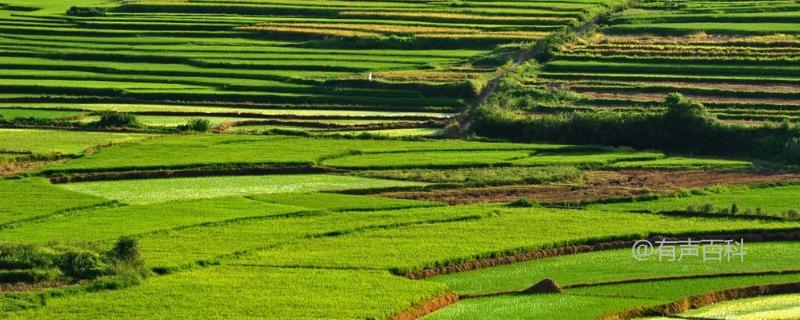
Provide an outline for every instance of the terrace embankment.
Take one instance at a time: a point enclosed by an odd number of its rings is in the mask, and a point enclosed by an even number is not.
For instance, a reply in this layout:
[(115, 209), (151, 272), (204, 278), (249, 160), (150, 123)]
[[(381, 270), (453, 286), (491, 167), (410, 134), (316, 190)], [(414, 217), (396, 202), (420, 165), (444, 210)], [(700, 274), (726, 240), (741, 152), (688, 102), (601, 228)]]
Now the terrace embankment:
[(795, 293), (800, 292), (800, 282), (794, 282), (792, 283), (784, 283), (753, 286), (716, 291), (707, 293), (678, 300), (671, 303), (652, 307), (642, 307), (611, 313), (598, 318), (600, 320), (616, 320), (638, 318), (638, 317), (656, 315), (669, 315), (678, 313), (724, 301), (768, 295)]
[(392, 317), (391, 320), (410, 320), (417, 319), (426, 315), (434, 312), (458, 301), (459, 297), (458, 295), (452, 292), (447, 292), (445, 294), (431, 298)]
[[(444, 274), (468, 271), (483, 268), (509, 264), (525, 261), (565, 255), (615, 249), (630, 248), (638, 239), (621, 239), (610, 241), (573, 245), (551, 248), (494, 257), (480, 259), (438, 267), (428, 268), (422, 270), (406, 272), (404, 276), (411, 279), (422, 279)], [(741, 239), (748, 242), (800, 240), (800, 230), (789, 230), (778, 232), (749, 232), (726, 234), (692, 234), (693, 237), (702, 236), (707, 239)], [(674, 237), (652, 237), (648, 239), (652, 242), (658, 240), (686, 240), (688, 235)]]
[(800, 173), (787, 171), (754, 170), (744, 171), (720, 171), (698, 170), (679, 171), (663, 170), (624, 170), (620, 171), (594, 171), (587, 173), (585, 183), (578, 185), (518, 185), (483, 188), (471, 188), (440, 190), (425, 192), (388, 192), (381, 195), (398, 198), (444, 202), (453, 205), (488, 202), (495, 203), (506, 203), (522, 198), (535, 200), (547, 204), (582, 203), (641, 197), (653, 194), (668, 194), (683, 189), (699, 188), (722, 185), (766, 184), (787, 183), (800, 181)]

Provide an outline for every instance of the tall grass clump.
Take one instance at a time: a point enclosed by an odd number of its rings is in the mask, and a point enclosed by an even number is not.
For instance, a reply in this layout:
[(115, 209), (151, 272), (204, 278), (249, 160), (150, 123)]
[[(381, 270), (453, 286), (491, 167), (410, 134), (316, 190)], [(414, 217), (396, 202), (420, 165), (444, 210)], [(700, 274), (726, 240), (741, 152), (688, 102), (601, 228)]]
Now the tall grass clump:
[(211, 122), (207, 119), (197, 118), (189, 119), (185, 125), (178, 126), (178, 130), (184, 132), (206, 132), (211, 130)]
[(135, 128), (141, 126), (133, 114), (127, 113), (122, 113), (114, 111), (108, 111), (101, 114), (101, 119), (91, 124), (95, 127), (106, 128)]
[[(33, 283), (48, 281), (77, 282), (84, 280), (89, 280), (93, 281), (90, 287), (99, 288), (118, 288), (138, 283), (148, 272), (140, 255), (137, 241), (130, 237), (122, 237), (116, 243), (114, 248), (108, 251), (102, 251), (92, 247), (80, 247), (55, 244), (46, 246), (26, 244), (0, 244), (0, 284)], [(9, 270), (14, 272), (4, 272)]]

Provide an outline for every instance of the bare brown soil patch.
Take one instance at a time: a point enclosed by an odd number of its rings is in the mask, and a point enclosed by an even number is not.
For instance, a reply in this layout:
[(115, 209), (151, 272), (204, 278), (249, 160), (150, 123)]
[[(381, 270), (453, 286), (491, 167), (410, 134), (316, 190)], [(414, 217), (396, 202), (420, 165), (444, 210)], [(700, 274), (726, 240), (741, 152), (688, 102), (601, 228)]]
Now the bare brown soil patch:
[(587, 173), (585, 182), (580, 185), (520, 185), (478, 188), (471, 188), (425, 191), (385, 192), (380, 195), (397, 198), (444, 202), (453, 205), (480, 203), (508, 203), (522, 198), (534, 200), (546, 204), (572, 204), (646, 196), (652, 194), (668, 194), (683, 189), (700, 188), (721, 185), (764, 184), (800, 182), (800, 172), (774, 171), (725, 171), (691, 170), (674, 171), (660, 170), (622, 170), (620, 171), (595, 171)]
[(434, 312), (458, 301), (460, 296), (452, 292), (448, 292), (444, 294), (430, 299), (399, 314), (392, 317), (391, 320), (410, 320), (417, 319)]
[(470, 188), (450, 190), (441, 190), (426, 192), (392, 192), (380, 194), (384, 196), (407, 199), (444, 202), (451, 205), (457, 205), (479, 203), (508, 203), (522, 198), (535, 200), (539, 202), (548, 204), (563, 203), (572, 203), (610, 199), (625, 198), (636, 196), (643, 196), (650, 193), (646, 190), (641, 190), (626, 188), (602, 188), (590, 186), (537, 185), (529, 186), (511, 186), (480, 188)]
[(661, 170), (623, 170), (621, 171), (595, 171), (587, 173), (587, 184), (595, 186), (616, 186), (632, 188), (644, 188), (664, 192), (671, 192), (686, 188), (697, 188), (721, 185), (766, 184), (800, 182), (800, 172), (764, 170), (749, 170), (745, 171), (737, 170), (724, 171), (696, 170), (667, 171)]

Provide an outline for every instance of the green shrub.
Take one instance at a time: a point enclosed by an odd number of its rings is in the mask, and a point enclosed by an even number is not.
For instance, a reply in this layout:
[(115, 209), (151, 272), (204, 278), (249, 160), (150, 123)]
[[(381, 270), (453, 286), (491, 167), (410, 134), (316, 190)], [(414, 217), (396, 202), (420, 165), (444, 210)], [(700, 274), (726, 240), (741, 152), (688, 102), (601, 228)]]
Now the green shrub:
[(66, 276), (74, 280), (93, 279), (101, 276), (110, 274), (112, 269), (106, 262), (104, 262), (100, 255), (96, 253), (88, 251), (70, 251), (65, 253), (60, 262), (59, 267)]
[(86, 291), (116, 290), (134, 286), (140, 284), (143, 278), (138, 274), (133, 272), (128, 272), (126, 273), (120, 274), (112, 277), (108, 277), (99, 279), (91, 284)]
[(551, 60), (555, 52), (557, 52), (560, 46), (573, 41), (576, 37), (575, 33), (570, 30), (565, 29), (562, 31), (553, 33), (538, 41), (536, 41), (530, 52), (530, 57), (542, 63)]
[(116, 260), (127, 262), (137, 262), (141, 260), (141, 258), (138, 245), (138, 241), (133, 237), (128, 236), (124, 236), (119, 238), (114, 247), (112, 251)]
[(0, 269), (18, 269), (47, 268), (55, 266), (59, 256), (55, 251), (45, 248), (38, 247), (33, 245), (21, 244), (0, 244)]
[(73, 6), (65, 13), (70, 16), (91, 17), (105, 16), (106, 14), (105, 10), (101, 8), (93, 7), (79, 7)]
[(529, 199), (521, 198), (512, 202), (507, 205), (508, 207), (523, 208), (531, 208), (540, 207), (540, 205), (537, 201)]
[(521, 93), (532, 91), (514, 87), (502, 92), (477, 109), (473, 131), (483, 136), (504, 138), (519, 141), (530, 141), (572, 144), (588, 144), (633, 147), (639, 149), (657, 149), (677, 153), (746, 157), (800, 163), (800, 127), (787, 123), (777, 126), (752, 127), (724, 124), (712, 117), (703, 105), (689, 101), (678, 94), (668, 95), (663, 104), (666, 111), (662, 113), (625, 113), (605, 111), (587, 111), (529, 116), (525, 115), (531, 107), (527, 100), (519, 98)]
[(101, 114), (101, 119), (92, 124), (97, 127), (112, 128), (125, 128), (130, 127), (132, 128), (140, 126), (134, 115), (129, 113), (123, 113), (112, 111), (108, 111)]
[(197, 118), (187, 120), (187, 124), (178, 126), (178, 130), (182, 131), (205, 132), (209, 131), (211, 128), (211, 122), (207, 119)]

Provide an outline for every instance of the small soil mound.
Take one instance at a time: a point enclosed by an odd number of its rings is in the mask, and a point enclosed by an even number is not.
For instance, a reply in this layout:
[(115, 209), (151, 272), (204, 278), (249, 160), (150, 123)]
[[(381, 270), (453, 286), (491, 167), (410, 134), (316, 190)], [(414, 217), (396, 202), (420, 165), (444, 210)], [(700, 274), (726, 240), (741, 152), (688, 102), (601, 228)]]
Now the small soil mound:
[(554, 293), (562, 293), (563, 289), (552, 279), (545, 279), (532, 286), (521, 292), (524, 294), (533, 294)]

